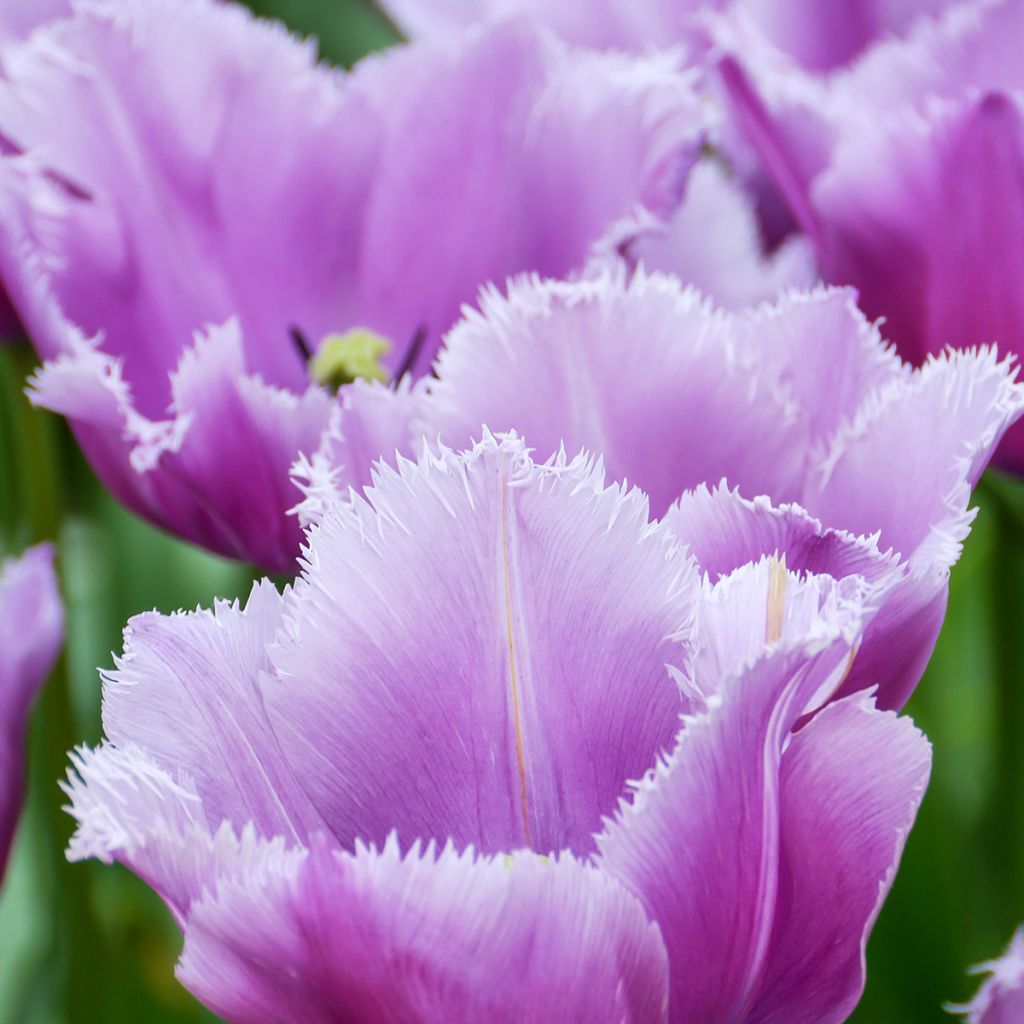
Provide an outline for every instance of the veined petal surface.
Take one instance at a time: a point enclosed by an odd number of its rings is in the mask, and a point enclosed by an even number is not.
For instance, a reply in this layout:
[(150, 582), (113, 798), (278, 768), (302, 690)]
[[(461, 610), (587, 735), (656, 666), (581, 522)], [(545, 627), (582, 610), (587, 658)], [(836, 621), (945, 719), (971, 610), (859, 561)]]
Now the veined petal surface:
[(262, 684), (267, 710), (285, 753), (333, 834), (347, 847), (358, 837), (381, 843), (393, 828), (404, 843), (418, 837), (469, 843), (488, 853), (520, 847), (588, 853), (602, 816), (614, 808), (625, 779), (639, 776), (673, 737), (685, 702), (665, 665), (685, 673), (696, 594), (694, 569), (663, 528), (648, 522), (647, 502), (639, 492), (605, 484), (601, 465), (584, 456), (535, 465), (521, 439), (487, 437), (462, 456), (445, 450), (390, 468), (382, 465), (365, 498), (329, 511), (311, 533), (307, 570), (286, 601), (283, 635), (270, 654), (276, 671)]

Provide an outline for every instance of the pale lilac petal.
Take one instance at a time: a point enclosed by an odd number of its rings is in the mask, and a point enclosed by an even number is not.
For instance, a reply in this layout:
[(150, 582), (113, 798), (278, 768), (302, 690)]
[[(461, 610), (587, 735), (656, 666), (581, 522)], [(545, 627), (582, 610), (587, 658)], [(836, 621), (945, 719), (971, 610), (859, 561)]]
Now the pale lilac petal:
[(947, 599), (949, 571), (958, 559), (975, 513), (968, 507), (971, 491), (1008, 428), (1024, 411), (1024, 391), (993, 350), (952, 352), (928, 363), (908, 380), (879, 390), (853, 420), (838, 430), (819, 470), (811, 475), (801, 502), (824, 522), (857, 533), (880, 533), (879, 546), (900, 551), (907, 573), (890, 592), (881, 614), (872, 624), (846, 688), (880, 685), (879, 702), (882, 707), (899, 708), (905, 703), (925, 667), (943, 621)]
[(783, 295), (775, 305), (732, 316), (716, 311), (695, 292), (662, 275), (608, 268), (587, 279), (572, 283), (521, 280), (510, 283), (507, 299), (490, 289), (481, 298), (481, 313), (470, 312), (448, 337), (423, 414), (423, 432), (459, 446), (478, 434), (481, 427), (519, 430), (543, 457), (564, 446), (601, 451), (612, 478), (629, 480), (647, 491), (658, 515), (685, 490), (724, 478), (746, 495), (770, 494), (776, 502), (799, 498), (807, 470), (833, 431), (877, 388), (905, 377), (908, 372), (857, 310), (850, 291), (825, 289)]
[(781, 778), (786, 739), (806, 706), (848, 658), (861, 626), (855, 610), (838, 621), (819, 622), (813, 635), (779, 644), (727, 677), (707, 711), (685, 720), (674, 752), (647, 777), (598, 839), (600, 865), (636, 893), (660, 928), (668, 951), (671, 975), (671, 1020), (681, 1023), (698, 1020), (744, 1020), (758, 998), (779, 903), (783, 828)]
[[(312, 49), (233, 6), (197, 0), (126, 0), (82, 9), (74, 20), (8, 58), (10, 85), (0, 89), (0, 127), (38, 162), (53, 187), (47, 216), (33, 209), (36, 243), (51, 259), (56, 291), (67, 316), (89, 334), (103, 329), (108, 352), (125, 356), (141, 409), (149, 416), (163, 413), (166, 378), (194, 330), (238, 316), (251, 369), (279, 387), (302, 388), (305, 369), (289, 338), (289, 328), (300, 327), (313, 347), (332, 331), (368, 325), (392, 340), (391, 366), (400, 366), (417, 331), (428, 334), (414, 365), (425, 370), (441, 335), (482, 282), (528, 269), (561, 276), (582, 263), (592, 243), (639, 205), (655, 211), (675, 201), (703, 130), (691, 87), (672, 56), (638, 60), (573, 52), (522, 24), (508, 23), (435, 44), (398, 48), (344, 76), (314, 66)], [(179, 80), (177, 54), (191, 53), (188, 89)], [(50, 339), (36, 341), (51, 356)]]
[(818, 288), (808, 292), (790, 291), (775, 303), (734, 319), (736, 337), (748, 350), (758, 352), (776, 377), (778, 387), (785, 390), (805, 421), (810, 448), (815, 449), (861, 407), (879, 387), (895, 387), (909, 379), (910, 370), (882, 336), (876, 324), (870, 323), (859, 309), (854, 291), (843, 288)]
[(611, 477), (636, 483), (650, 496), (653, 512), (660, 515), (685, 489), (724, 477), (747, 493), (797, 494), (802, 466), (804, 437), (797, 411), (770, 379), (756, 350), (736, 343), (729, 322), (695, 292), (664, 276), (636, 273), (629, 279), (621, 269), (610, 269), (591, 279), (574, 283), (522, 280), (510, 283), (507, 299), (492, 290), (482, 295), (480, 315), (471, 311), (451, 333), (437, 367), (438, 381), (429, 384), (431, 400), (423, 431), (458, 446), (478, 434), (482, 425), (495, 430), (517, 429), (543, 458), (565, 446), (570, 452), (584, 448), (601, 452)]
[(807, 239), (792, 237), (769, 257), (763, 252), (754, 202), (717, 162), (706, 161), (696, 166), (688, 178), (686, 196), (668, 224), (638, 238), (629, 248), (629, 254), (650, 269), (676, 275), (684, 284), (693, 285), (724, 309), (740, 309), (773, 300), (782, 289), (811, 287), (818, 278)]
[[(638, 209), (661, 215), (674, 209), (704, 133), (704, 117), (688, 77), (678, 72), (679, 58), (671, 54), (639, 59), (569, 50), (513, 21), (473, 35), (408, 49), (377, 65), (369, 62), (356, 80), (388, 117), (387, 159), (381, 161), (367, 220), (361, 272), (370, 322), (400, 344), (422, 326), (429, 335), (413, 367), (425, 371), (445, 332), (483, 283), (525, 271), (560, 277), (580, 268), (591, 248), (617, 223), (634, 217)], [(412, 311), (401, 329), (394, 322), (398, 310)]]
[(860, 118), (873, 118), (899, 107), (911, 107), (923, 112), (935, 97), (950, 100), (989, 90), (1013, 90), (1021, 85), (1021, 70), (1016, 42), (1024, 29), (1024, 11), (1015, 0), (969, 0), (951, 3), (946, 0), (919, 0), (943, 5), (944, 11), (936, 17), (917, 19), (904, 35), (881, 40), (845, 72), (835, 75), (827, 84), (823, 109), (829, 118), (844, 121), (844, 129)]
[(516, 437), (487, 437), (464, 455), (426, 452), (416, 464), (400, 460), (397, 471), (382, 465), (366, 499), (333, 508), (311, 532), (307, 570), (285, 602), (285, 628), (271, 654), (277, 673), (263, 681), (264, 698), (282, 749), (332, 833), (348, 848), (358, 837), (380, 842), (395, 828), (404, 843), (418, 837), (477, 844), (485, 853), (518, 848), (588, 851), (602, 815), (611, 812), (626, 779), (641, 774), (673, 737), (685, 702), (665, 666), (685, 671), (696, 591), (694, 569), (661, 527), (649, 523), (646, 499), (638, 492), (605, 486), (602, 468), (585, 457), (536, 465)]
[[(847, 687), (879, 686), (882, 707), (900, 707), (912, 690), (932, 650), (945, 610), (948, 575), (970, 526), (969, 493), (1007, 429), (1024, 411), (1024, 389), (1014, 383), (1014, 372), (989, 351), (950, 355), (913, 372), (857, 309), (851, 290), (821, 288), (809, 293), (789, 292), (773, 305), (738, 314), (722, 314), (668, 278), (607, 268), (584, 280), (570, 283), (514, 281), (506, 299), (492, 289), (451, 333), (420, 411), (420, 432), (460, 446), (484, 427), (521, 430), (542, 457), (565, 446), (602, 451), (611, 475), (645, 488), (658, 515), (688, 489), (725, 479), (747, 499), (766, 494), (776, 506), (797, 501), (812, 514), (783, 512), (783, 519), (735, 503), (722, 525), (679, 523), (677, 534), (688, 544), (687, 529), (735, 532), (743, 557), (712, 553), (706, 571), (726, 571), (792, 544), (795, 566), (842, 576), (853, 538), (868, 537), (870, 546), (899, 555), (902, 577), (886, 583), (887, 597)], [(689, 505), (678, 516), (716, 514), (710, 505)]]
[(105, 863), (120, 862), (138, 875), (162, 897), (181, 922), (191, 901), (201, 893), (207, 875), (213, 835), (197, 792), (188, 778), (176, 781), (142, 751), (131, 745), (120, 747), (105, 744), (93, 750), (85, 748), (72, 752), (67, 781), (62, 785), (70, 800), (66, 809), (76, 822), (76, 829), (68, 845), (67, 856), (72, 862), (95, 857)]
[[(731, 54), (721, 69), (739, 125), (815, 246), (824, 279), (857, 287), (866, 314), (886, 319), (886, 332), (907, 359), (917, 364), (946, 347), (998, 344), (1002, 352), (1020, 352), (1024, 344), (1020, 331), (1024, 308), (1019, 282), (1024, 271), (1024, 118), (1020, 97), (1022, 79), (1017, 42), (1024, 31), (1024, 7), (1004, 0), (982, 0), (950, 7), (941, 18), (919, 20), (903, 39), (881, 42), (851, 68), (820, 83), (758, 50), (740, 29), (726, 48)], [(1024, 467), (1024, 429), (1015, 428), (1000, 446), (996, 461), (1016, 471)]]
[(892, 553), (882, 553), (872, 537), (861, 537), (825, 526), (798, 505), (774, 506), (767, 497), (745, 499), (736, 490), (723, 486), (712, 489), (702, 486), (684, 494), (662, 519), (696, 560), (700, 570), (713, 581), (773, 552), (785, 557), (787, 569), (801, 573), (827, 574), (837, 579), (858, 574), (873, 583), (884, 579), (895, 566), (897, 559)]
[(929, 779), (931, 746), (909, 720), (875, 710), (870, 699), (860, 696), (829, 705), (793, 737), (783, 756), (779, 781), (779, 877), (774, 925), (758, 996), (746, 1018), (751, 1024), (785, 1020), (789, 1024), (836, 1024), (847, 1019), (860, 997), (865, 981), (864, 953), (868, 937), (895, 875), (904, 845)]
[(386, 387), (377, 382), (360, 380), (341, 390), (338, 403), (332, 410), (329, 425), (322, 435), (319, 446), (310, 454), (303, 454), (292, 467), (291, 478), (304, 496), (294, 510), (303, 525), (318, 521), (331, 506), (371, 484), (373, 465), (381, 459), (388, 461), (412, 455), (418, 422), (421, 418), (425, 392), (425, 380), (414, 383), (408, 375), (394, 387)]
[(63, 641), (63, 608), (53, 567), (53, 550), (47, 545), (40, 545), (0, 567), (0, 882), (2, 878), (22, 801), (24, 750), (29, 710), (35, 695), (52, 668)]
[(220, 874), (237, 870), (259, 871), (263, 860), (279, 858), (286, 845), (281, 836), (270, 841), (259, 839), (251, 824), (241, 828), (238, 835), (229, 821), (216, 826), (208, 819), (203, 803), (189, 777), (182, 775), (177, 781), (135, 745), (116, 746), (106, 743), (94, 750), (83, 748), (72, 753), (67, 781), (61, 785), (71, 801), (66, 809), (78, 824), (67, 849), (68, 860), (77, 861), (89, 858), (124, 864), (161, 895), (180, 927), (186, 923), (190, 906), (207, 889), (215, 888)]
[(894, 551), (880, 552), (876, 537), (862, 537), (828, 528), (797, 505), (775, 507), (765, 498), (749, 501), (723, 487), (712, 491), (704, 487), (684, 495), (663, 520), (696, 559), (701, 570), (713, 581), (769, 554), (784, 557), (788, 568), (799, 573), (825, 574), (838, 580), (857, 575), (870, 585), (879, 609), (870, 622), (841, 692), (846, 693), (877, 686), (880, 707), (901, 708), (919, 679), (934, 647), (945, 613), (950, 559), (956, 557), (955, 549), (905, 562)]
[(138, 413), (120, 364), (72, 333), (73, 352), (46, 364), (30, 381), (32, 402), (70, 416), (80, 443), (112, 490), (133, 509), (173, 531), (225, 554), (241, 556), (279, 572), (293, 572), (301, 535), (298, 522), (287, 514), (299, 495), (287, 476), (298, 452), (315, 450), (330, 419), (333, 402), (323, 390), (310, 386), (302, 396), (278, 389), (247, 373), (238, 322), (232, 321), (197, 338), (170, 379), (173, 401), (168, 419), (152, 422)]
[(267, 1024), (287, 1019), (326, 1024), (340, 1020), (446, 1022), (528, 1022), (557, 1021), (655, 1024), (666, 1019), (667, 975), (663, 943), (636, 900), (607, 876), (566, 856), (549, 861), (524, 853), (489, 860), (448, 846), (442, 851), (413, 849), (403, 857), (392, 839), (380, 853), (362, 848), (353, 855), (336, 854), (318, 843), (307, 853), (283, 853), (276, 859), (267, 858), (260, 872), (249, 869), (221, 877), (216, 890), (192, 907), (178, 977), (214, 1012), (239, 1024)]
[(991, 349), (952, 351), (928, 362), (906, 381), (900, 380), (880, 389), (835, 435), (818, 471), (810, 476), (801, 504), (829, 525), (863, 535), (880, 532), (880, 545), (899, 551), (922, 566), (937, 565), (947, 568), (955, 562), (973, 515), (967, 511), (970, 493), (1008, 427), (1024, 412), (1024, 389), (1015, 382), (1016, 372)]
[[(713, 583), (705, 576), (699, 607), (691, 675), (693, 692), (707, 696), (716, 694), (743, 665), (755, 662), (775, 643), (794, 643), (814, 632), (820, 622), (837, 622), (859, 617), (864, 628), (872, 621), (881, 602), (882, 587), (874, 587), (860, 574), (837, 579), (830, 575), (791, 571), (784, 560), (784, 553), (759, 557)], [(802, 711), (809, 713), (834, 694), (849, 674), (856, 655), (852, 652), (846, 660), (835, 664), (832, 674), (824, 676), (819, 688), (809, 695)]]
[[(73, 19), (55, 26), (4, 57), (8, 81), (0, 90), (0, 131), (29, 153), (52, 188), (45, 210), (36, 197), (26, 212), (64, 314), (87, 334), (103, 331), (105, 351), (122, 358), (141, 413), (162, 416), (170, 399), (168, 377), (195, 331), (238, 315), (246, 338), (248, 364), (271, 384), (302, 387), (305, 370), (288, 337), (287, 326), (296, 322), (316, 339), (337, 327), (338, 277), (356, 266), (354, 251), (331, 244), (365, 204), (374, 149), (370, 116), (356, 98), (342, 93), (331, 73), (314, 71), (314, 47), (291, 40), (280, 26), (256, 21), (238, 5), (185, 0), (122, 0), (80, 7)], [(59, 343), (25, 317), (34, 342), (45, 357), (56, 355)], [(180, 54), (189, 53), (189, 75), (181, 75)]]
[(284, 758), (262, 705), (260, 674), (272, 670), (267, 648), (282, 619), (282, 597), (268, 580), (254, 586), (245, 607), (221, 602), (210, 612), (202, 611), (166, 616), (153, 612), (133, 617), (125, 632), (125, 650), (114, 671), (104, 673), (103, 723), (107, 738), (117, 746), (136, 746), (175, 780), (188, 779), (201, 801), (205, 817), (215, 825), (224, 820), (254, 824), (260, 834), (270, 837), (280, 835), (299, 841), (324, 828)]
[[(255, 21), (238, 7), (190, 0), (126, 0), (81, 10), (74, 21), (8, 59), (11, 86), (0, 91), (0, 128), (76, 191), (61, 193), (60, 237), (39, 240), (61, 263), (55, 287), (67, 315), (88, 333), (104, 329), (109, 352), (126, 356), (128, 377), (145, 379), (137, 399), (148, 416), (162, 412), (161, 387), (193, 330), (239, 316), (252, 369), (277, 386), (301, 387), (304, 369), (287, 335), (297, 325), (315, 346), (327, 333), (361, 325), (379, 330), (393, 341), (391, 365), (399, 366), (417, 330), (429, 333), (416, 364), (425, 369), (440, 336), (482, 282), (525, 270), (562, 275), (581, 263), (592, 243), (639, 204), (656, 209), (673, 189), (701, 137), (690, 86), (669, 57), (642, 61), (574, 53), (523, 25), (504, 24), (454, 40), (398, 50), (366, 62), (348, 77), (314, 67), (312, 45), (300, 45), (272, 24)], [(188, 89), (178, 80), (178, 53), (191, 53)], [(104, 89), (82, 72), (93, 64)]]
[(949, 1011), (964, 1014), (967, 1024), (1014, 1024), (1024, 1018), (1024, 928), (1017, 930), (1004, 954), (995, 960), (981, 964), (973, 970), (990, 974), (969, 1004), (958, 1007), (948, 1006)]

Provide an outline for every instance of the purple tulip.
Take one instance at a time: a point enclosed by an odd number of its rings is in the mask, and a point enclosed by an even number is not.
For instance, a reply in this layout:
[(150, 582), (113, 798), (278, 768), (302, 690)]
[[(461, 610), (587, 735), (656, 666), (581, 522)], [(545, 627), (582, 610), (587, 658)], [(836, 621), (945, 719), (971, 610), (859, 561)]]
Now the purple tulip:
[(22, 801), (24, 747), (30, 707), (35, 695), (52, 668), (63, 641), (63, 611), (53, 567), (53, 550), (47, 545), (41, 545), (0, 566), (0, 882), (2, 880)]
[(463, 455), (442, 449), (379, 471), (364, 497), (334, 505), (309, 534), (303, 575), (281, 595), (268, 582), (256, 585), (245, 608), (220, 603), (212, 612), (137, 616), (126, 631), (126, 652), (104, 684), (105, 745), (77, 753), (69, 790), (78, 827), (69, 856), (123, 861), (162, 895), (185, 932), (179, 979), (228, 1021), (698, 1021), (841, 1021), (863, 988), (863, 946), (889, 885), (928, 777), (930, 747), (908, 720), (877, 710), (865, 694), (831, 703), (792, 733), (839, 686), (876, 607), (866, 580), (793, 573), (770, 557), (702, 586), (695, 565), (667, 527), (650, 522), (644, 495), (606, 484), (600, 465), (585, 456), (534, 464), (521, 440), (488, 436)]
[(1024, 928), (1020, 928), (1015, 934), (1003, 956), (998, 959), (980, 965), (973, 970), (990, 974), (970, 1003), (960, 1007), (949, 1007), (950, 1011), (965, 1014), (967, 1024), (1015, 1024), (1024, 1019)]
[(7, 54), (0, 90), (0, 132), (22, 151), (0, 162), (0, 274), (46, 365), (33, 384), (33, 400), (68, 417), (90, 461), (114, 492), (140, 514), (211, 549), (284, 571), (293, 566), (300, 540), (287, 468), (299, 452), (315, 449), (335, 403), (324, 388), (312, 384), (308, 362), (327, 335), (366, 327), (391, 346), (365, 376), (419, 375), (428, 368), (441, 336), (482, 283), (519, 271), (568, 274), (610, 233), (626, 245), (632, 228), (673, 210), (702, 132), (690, 85), (670, 57), (639, 60), (573, 52), (522, 23), (510, 23), (367, 60), (349, 76), (316, 66), (313, 49), (234, 6), (196, 0), (124, 0), (77, 7), (75, 15)]
[[(915, 371), (903, 363), (858, 310), (851, 292), (836, 289), (790, 294), (773, 306), (731, 315), (713, 308), (700, 295), (661, 275), (625, 275), (620, 268), (574, 284), (523, 279), (512, 283), (506, 297), (492, 289), (450, 334), (432, 379), (410, 400), (377, 393), (408, 421), (405, 437), (392, 446), (408, 452), (422, 435), (459, 448), (486, 428), (520, 431), (542, 459), (564, 448), (600, 451), (612, 479), (634, 482), (650, 495), (652, 510), (688, 539), (702, 569), (716, 576), (777, 550), (786, 552), (791, 567), (842, 577), (852, 572), (870, 577), (885, 595), (884, 612), (872, 625), (845, 692), (878, 684), (881, 706), (898, 708), (906, 701), (926, 665), (944, 616), (949, 574), (973, 520), (969, 494), (1003, 434), (1024, 409), (1024, 387), (1014, 383), (1015, 372), (990, 350), (947, 353)], [(335, 431), (314, 458), (298, 465), (295, 476), (309, 496), (302, 509), (309, 521), (343, 495), (346, 439)], [(725, 480), (736, 494), (723, 487), (710, 495), (704, 485)]]
[[(749, 35), (734, 40), (740, 58), (727, 60), (723, 70), (737, 108), (737, 116), (815, 248), (825, 279), (855, 286), (866, 314), (886, 319), (888, 333), (905, 357), (916, 364), (950, 344), (961, 346), (997, 343), (1002, 351), (1020, 353), (1024, 348), (1024, 113), (1019, 91), (1024, 83), (1016, 42), (1024, 36), (1024, 6), (1001, 0), (979, 0), (952, 10), (942, 20), (922, 22), (905, 40), (890, 40), (869, 51), (856, 66), (821, 83), (759, 50)], [(1015, 429), (999, 451), (997, 463), (1024, 473), (1024, 428)]]

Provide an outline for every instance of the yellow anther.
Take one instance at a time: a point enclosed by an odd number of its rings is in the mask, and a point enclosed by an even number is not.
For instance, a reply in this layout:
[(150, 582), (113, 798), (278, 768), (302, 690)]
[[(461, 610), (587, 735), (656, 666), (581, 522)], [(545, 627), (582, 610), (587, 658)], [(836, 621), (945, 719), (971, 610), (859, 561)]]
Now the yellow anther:
[(316, 383), (334, 390), (359, 378), (388, 382), (390, 375), (381, 362), (381, 358), (389, 352), (391, 346), (387, 339), (366, 328), (354, 328), (342, 334), (333, 334), (324, 339), (309, 366), (310, 375)]

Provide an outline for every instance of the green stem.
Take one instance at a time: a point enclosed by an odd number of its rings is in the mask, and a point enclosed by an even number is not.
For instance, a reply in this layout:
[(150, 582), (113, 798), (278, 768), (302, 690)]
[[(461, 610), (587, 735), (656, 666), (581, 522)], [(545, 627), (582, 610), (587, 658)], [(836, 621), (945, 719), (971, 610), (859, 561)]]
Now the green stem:
[[(46, 997), (60, 1017), (71, 1024), (95, 1020), (103, 1016), (104, 937), (94, 917), (89, 870), (68, 863), (63, 855), (74, 824), (62, 808), (64, 798), (56, 783), (65, 776), (70, 748), (82, 739), (74, 711), (66, 653), (42, 692), (33, 715), (30, 742), (30, 800), (39, 810), (38, 821), (48, 866), (52, 961), (43, 966), (51, 980), (56, 972), (63, 998)], [(36, 363), (28, 348), (10, 346), (3, 349), (2, 380), (8, 458), (8, 493), (15, 522), (6, 524), (19, 546), (44, 540), (59, 540), (66, 511), (73, 497), (72, 480), (73, 443), (63, 421), (31, 408), (23, 393), (24, 382)]]
[(1024, 488), (1019, 482), (989, 472), (979, 493), (987, 512), (997, 520), (999, 554), (993, 574), (992, 628), (996, 677), (993, 735), (993, 779), (990, 803), (986, 819), (986, 833), (992, 840), (989, 850), (993, 871), (993, 890), (1002, 906), (995, 908), (1015, 921), (1024, 915), (1024, 802), (1021, 798), (1021, 788), (1024, 783), (1024, 654), (1021, 641), (1024, 630)]

